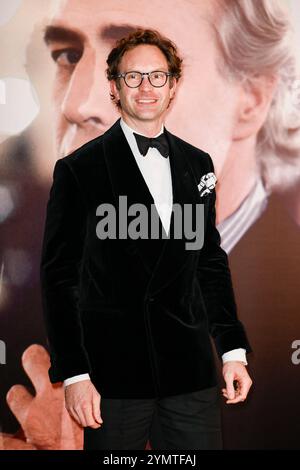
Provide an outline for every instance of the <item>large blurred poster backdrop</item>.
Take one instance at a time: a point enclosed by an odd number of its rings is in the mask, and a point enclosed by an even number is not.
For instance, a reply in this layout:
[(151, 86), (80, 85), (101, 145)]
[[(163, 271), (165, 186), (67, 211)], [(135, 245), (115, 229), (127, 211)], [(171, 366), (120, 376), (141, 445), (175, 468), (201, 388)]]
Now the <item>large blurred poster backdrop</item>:
[(42, 315), (39, 281), (39, 267), (45, 212), (55, 161), (105, 131), (118, 119), (119, 115), (109, 96), (109, 88), (105, 76), (106, 58), (115, 40), (138, 26), (157, 29), (176, 43), (184, 62), (183, 75), (165, 125), (173, 133), (210, 153), (214, 161), (217, 175), (217, 220), (224, 248), (228, 252), (240, 318), (246, 327), (254, 351), (249, 357), (249, 370), (254, 382), (248, 401), (238, 405), (222, 405), (225, 449), (265, 449), (300, 448), (300, 139), (300, 76), (297, 61), (300, 54), (300, 6), (298, 0), (137, 0), (2, 0), (0, 8), (0, 143), (0, 414), (1, 420), (0, 449), (82, 449), (82, 430), (72, 422), (64, 408), (62, 385), (50, 385), (48, 377), (49, 358)]

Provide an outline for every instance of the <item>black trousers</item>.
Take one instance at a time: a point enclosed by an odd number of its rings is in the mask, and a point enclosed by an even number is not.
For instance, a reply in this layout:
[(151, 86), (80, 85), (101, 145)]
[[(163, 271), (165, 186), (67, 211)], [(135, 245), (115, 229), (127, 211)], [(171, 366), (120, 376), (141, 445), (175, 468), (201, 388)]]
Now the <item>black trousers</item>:
[(84, 450), (144, 450), (149, 439), (152, 450), (167, 450), (178, 449), (201, 450), (222, 449), (220, 399), (218, 386), (186, 394), (156, 399), (101, 399), (101, 412), (103, 423), (99, 429), (93, 429), (89, 427), (84, 427)]

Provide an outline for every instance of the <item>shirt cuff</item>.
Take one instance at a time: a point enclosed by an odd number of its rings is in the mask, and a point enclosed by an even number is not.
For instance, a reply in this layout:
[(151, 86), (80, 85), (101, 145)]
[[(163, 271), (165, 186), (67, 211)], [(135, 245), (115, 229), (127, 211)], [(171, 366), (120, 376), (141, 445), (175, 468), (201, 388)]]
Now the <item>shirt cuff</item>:
[(77, 375), (67, 379), (63, 381), (64, 387), (65, 387), (74, 383), (79, 382), (85, 380), (90, 380), (90, 377), (88, 373), (84, 373), (84, 374)]
[(246, 359), (246, 350), (242, 348), (238, 348), (227, 352), (222, 355), (222, 360), (224, 365), (225, 362), (232, 361), (239, 361), (244, 363), (244, 365), (247, 365), (248, 363)]

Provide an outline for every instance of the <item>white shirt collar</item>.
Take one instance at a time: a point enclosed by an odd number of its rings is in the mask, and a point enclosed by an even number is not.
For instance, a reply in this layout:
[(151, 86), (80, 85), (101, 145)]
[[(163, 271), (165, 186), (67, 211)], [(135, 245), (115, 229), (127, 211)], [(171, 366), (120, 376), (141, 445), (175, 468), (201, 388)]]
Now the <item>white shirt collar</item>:
[(221, 245), (228, 255), (234, 247), (236, 245), (246, 232), (255, 222), (261, 215), (266, 208), (269, 194), (265, 188), (261, 177), (259, 177), (248, 195), (242, 202), (236, 211), (226, 219), (217, 225), (217, 228), (221, 237)]
[[(130, 134), (129, 133), (133, 135), (133, 132), (140, 135), (145, 135), (133, 129), (126, 123), (122, 117), (120, 119), (120, 124), (125, 134), (126, 135)], [(153, 137), (158, 137), (160, 134), (164, 132), (164, 125), (162, 124), (160, 132), (156, 135)]]

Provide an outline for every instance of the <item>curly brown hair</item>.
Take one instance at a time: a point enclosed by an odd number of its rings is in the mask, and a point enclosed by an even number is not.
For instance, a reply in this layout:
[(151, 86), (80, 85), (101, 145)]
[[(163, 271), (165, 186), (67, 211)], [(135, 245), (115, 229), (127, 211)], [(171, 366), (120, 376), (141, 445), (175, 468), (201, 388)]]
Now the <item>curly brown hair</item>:
[[(170, 40), (162, 35), (158, 31), (151, 29), (145, 29), (139, 28), (117, 41), (115, 46), (110, 52), (106, 61), (107, 65), (106, 74), (109, 81), (115, 80), (117, 88), (120, 89), (120, 78), (116, 78), (116, 76), (119, 72), (119, 66), (123, 56), (126, 52), (133, 49), (138, 46), (143, 44), (157, 46), (165, 56), (168, 64), (169, 72), (173, 74), (170, 78), (170, 89), (173, 85), (173, 79), (180, 80), (182, 69), (182, 60), (178, 55), (176, 45)], [(110, 93), (111, 100), (115, 102), (117, 108), (121, 109), (121, 104), (119, 99), (117, 102), (114, 94)]]

